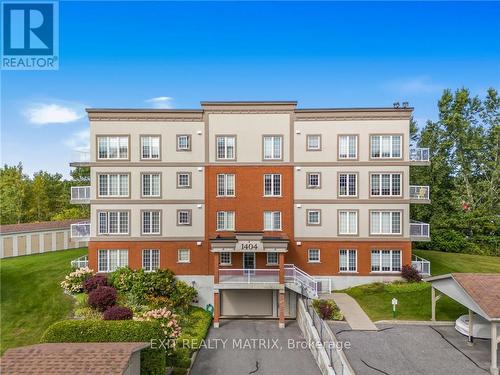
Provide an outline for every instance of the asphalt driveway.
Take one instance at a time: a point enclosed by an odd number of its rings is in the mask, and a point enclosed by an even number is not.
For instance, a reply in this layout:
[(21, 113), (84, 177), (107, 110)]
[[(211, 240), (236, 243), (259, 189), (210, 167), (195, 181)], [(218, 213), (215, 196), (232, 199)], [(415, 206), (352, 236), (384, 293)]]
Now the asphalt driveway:
[(278, 375), (282, 374), (289, 375), (319, 375), (320, 371), (295, 321), (288, 321), (285, 329), (279, 329), (277, 321), (255, 320), (222, 320), (219, 329), (211, 328), (205, 343), (207, 347), (202, 347), (199, 351), (191, 371), (192, 375), (245, 375), (249, 374), (256, 375)]

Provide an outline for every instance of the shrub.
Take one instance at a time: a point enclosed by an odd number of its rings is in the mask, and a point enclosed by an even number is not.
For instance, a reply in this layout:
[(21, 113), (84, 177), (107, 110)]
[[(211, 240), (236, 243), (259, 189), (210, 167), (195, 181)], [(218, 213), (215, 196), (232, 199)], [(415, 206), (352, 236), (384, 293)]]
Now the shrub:
[(96, 274), (86, 279), (83, 285), (83, 288), (86, 293), (90, 293), (92, 291), (96, 289), (100, 286), (108, 286), (108, 283), (107, 276), (102, 274)]
[(83, 291), (83, 284), (88, 278), (92, 276), (94, 271), (87, 267), (83, 267), (85, 268), (80, 268), (72, 272), (66, 276), (64, 280), (59, 284), (65, 291), (65, 292), (74, 294), (75, 293), (79, 293)]
[(422, 277), (416, 268), (415, 268), (411, 265), (405, 265), (402, 267), (401, 274), (402, 278), (409, 282), (420, 282), (422, 279)]
[(173, 314), (171, 311), (166, 308), (160, 308), (162, 309), (151, 310), (146, 312), (140, 317), (136, 318), (136, 320), (152, 321), (153, 320), (158, 321), (165, 337), (171, 339), (176, 339), (180, 336), (181, 332), (181, 328), (177, 321), (177, 315)]
[(77, 308), (76, 308), (74, 314), (75, 318), (79, 319), (90, 320), (102, 320), (103, 318), (103, 314), (99, 311), (88, 306)]
[(104, 320), (128, 320), (132, 319), (133, 315), (132, 311), (129, 308), (121, 306), (111, 306), (104, 312), (103, 317)]
[[(162, 329), (157, 321), (132, 321), (134, 320), (116, 321), (67, 320), (55, 323), (46, 330), (42, 337), (41, 342), (45, 343), (74, 342), (153, 342), (150, 340), (158, 340), (163, 339)], [(150, 348), (141, 351), (141, 374), (152, 375), (164, 375), (166, 372), (166, 350)]]
[(157, 309), (165, 307), (169, 309), (173, 309), (173, 304), (169, 297), (159, 296), (147, 295), (145, 298), (149, 307), (152, 309)]
[(420, 291), (425, 289), (430, 288), (430, 284), (426, 283), (419, 283), (400, 281), (395, 281), (385, 285), (385, 291), (391, 293), (408, 293)]
[(174, 307), (177, 307), (185, 311), (187, 310), (197, 295), (197, 292), (195, 288), (180, 280), (176, 280), (175, 287), (170, 297)]
[(316, 311), (322, 319), (327, 320), (343, 320), (343, 315), (338, 307), (334, 302), (335, 301), (329, 300), (320, 299), (318, 300), (313, 300), (312, 304)]
[(92, 307), (100, 311), (105, 311), (109, 307), (115, 305), (117, 297), (117, 293), (115, 288), (108, 286), (100, 286), (91, 292), (90, 293), (88, 299), (88, 304)]

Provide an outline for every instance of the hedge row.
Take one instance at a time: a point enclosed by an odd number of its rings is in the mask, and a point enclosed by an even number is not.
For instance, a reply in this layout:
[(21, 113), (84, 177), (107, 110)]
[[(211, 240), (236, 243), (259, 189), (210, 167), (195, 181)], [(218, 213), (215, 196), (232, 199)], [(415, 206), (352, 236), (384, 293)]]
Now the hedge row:
[[(47, 343), (70, 342), (151, 342), (152, 339), (159, 339), (163, 338), (161, 329), (158, 322), (150, 321), (134, 321), (130, 320), (116, 321), (88, 320), (67, 320), (55, 323), (46, 330), (42, 337), (41, 342)], [(141, 375), (164, 375), (166, 371), (166, 354), (165, 350), (159, 349), (146, 349), (141, 351)]]

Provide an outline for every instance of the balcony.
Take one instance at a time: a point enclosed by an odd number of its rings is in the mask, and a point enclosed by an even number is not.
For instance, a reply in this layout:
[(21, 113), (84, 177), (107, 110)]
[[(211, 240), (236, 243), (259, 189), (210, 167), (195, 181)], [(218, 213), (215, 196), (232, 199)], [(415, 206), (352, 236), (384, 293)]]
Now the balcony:
[(249, 284), (268, 283), (279, 283), (279, 269), (219, 269), (219, 283)]
[(90, 237), (90, 222), (88, 221), (82, 221), (84, 222), (74, 223), (76, 224), (71, 224), (71, 239), (74, 241), (89, 241)]
[(428, 165), (430, 161), (430, 153), (429, 148), (410, 148), (409, 158), (411, 162), (415, 162), (415, 164), (417, 164)]
[(75, 167), (84, 167), (89, 166), (90, 162), (90, 151), (86, 150), (74, 150), (72, 153), (72, 162), (70, 162), (70, 166)]
[(411, 263), (414, 268), (418, 270), (419, 273), (423, 276), (429, 276), (431, 275), (430, 268), (430, 261), (429, 261), (414, 254), (412, 256), (412, 261)]
[(410, 188), (410, 199), (411, 203), (430, 203), (429, 194), (430, 190), (429, 186), (421, 186), (411, 185)]
[(410, 224), (410, 237), (411, 241), (430, 241), (430, 228), (429, 224), (416, 221), (411, 221)]
[(76, 269), (88, 267), (88, 256), (86, 255), (72, 260), (71, 263), (70, 262), (72, 268)]
[(90, 186), (74, 186), (76, 187), (71, 187), (71, 198), (70, 203), (75, 204), (89, 204), (90, 202)]

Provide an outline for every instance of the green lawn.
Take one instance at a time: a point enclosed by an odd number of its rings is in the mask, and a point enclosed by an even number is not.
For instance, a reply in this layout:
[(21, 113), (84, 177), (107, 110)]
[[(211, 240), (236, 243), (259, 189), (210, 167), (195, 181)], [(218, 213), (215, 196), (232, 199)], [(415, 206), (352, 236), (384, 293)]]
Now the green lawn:
[[(431, 314), (431, 291), (430, 284), (424, 284), (416, 286), (409, 284), (404, 284), (397, 287), (380, 283), (376, 283), (349, 288), (345, 292), (354, 297), (373, 321), (392, 319), (392, 308), (391, 301), (394, 297), (398, 299), (397, 314), (397, 319), (406, 320), (430, 320)], [(431, 262), (431, 274), (436, 275), (445, 274), (453, 272), (475, 272), (490, 273), (495, 272), (500, 273), (500, 257), (461, 254), (422, 250), (416, 250), (415, 254), (426, 259)], [(455, 320), (459, 316), (466, 313), (466, 309), (459, 304), (444, 295), (436, 304), (436, 320)]]
[(9, 348), (37, 343), (48, 326), (57, 321), (70, 316), (74, 302), (72, 298), (64, 294), (59, 284), (70, 270), (70, 261), (87, 253), (86, 247), (79, 249), (60, 251), (36, 255), (24, 256), (0, 260), (1, 299), (0, 297), (1, 309), (0, 325), (1, 329), (0, 354)]

